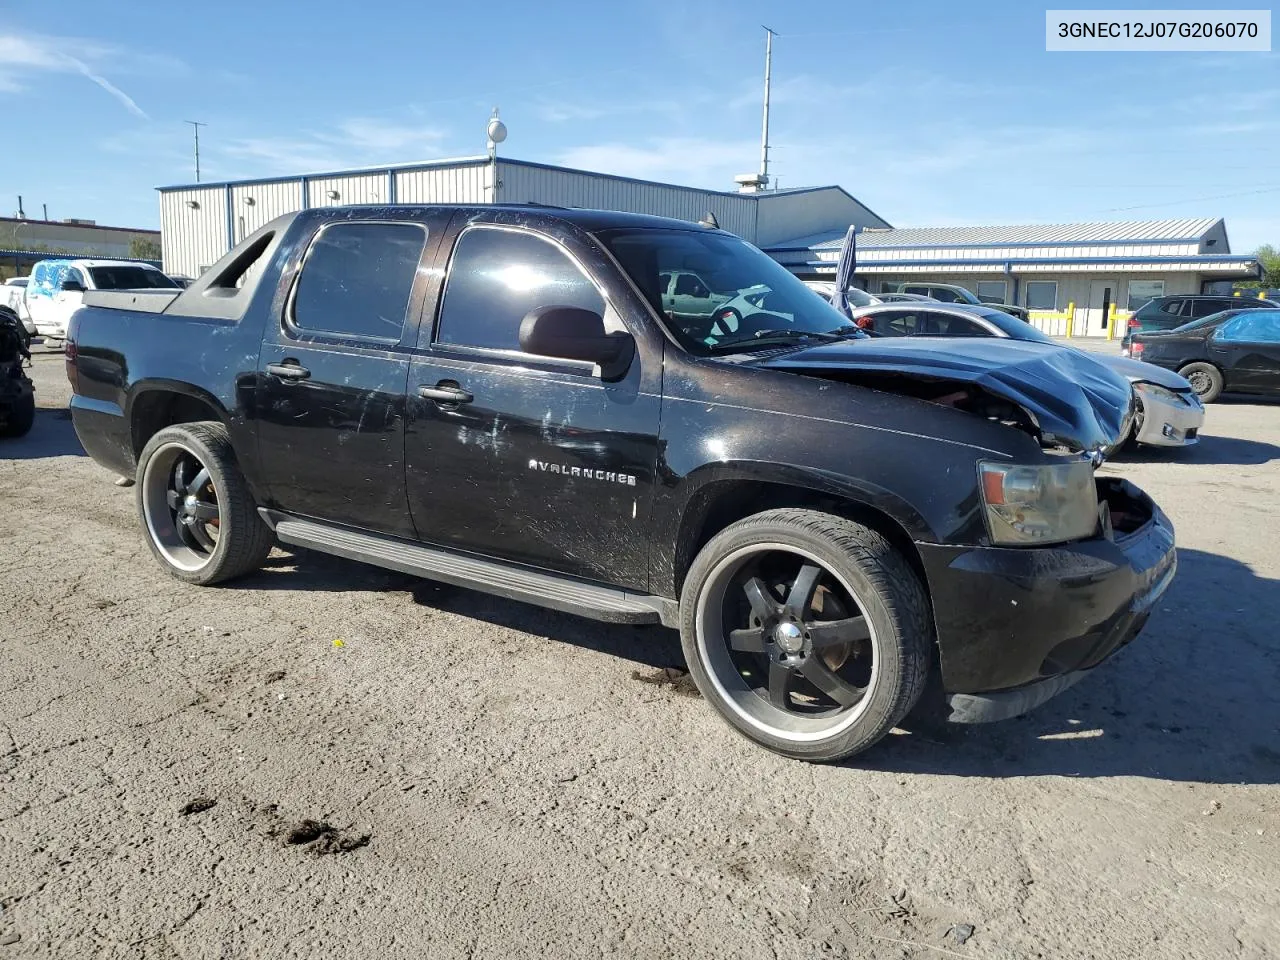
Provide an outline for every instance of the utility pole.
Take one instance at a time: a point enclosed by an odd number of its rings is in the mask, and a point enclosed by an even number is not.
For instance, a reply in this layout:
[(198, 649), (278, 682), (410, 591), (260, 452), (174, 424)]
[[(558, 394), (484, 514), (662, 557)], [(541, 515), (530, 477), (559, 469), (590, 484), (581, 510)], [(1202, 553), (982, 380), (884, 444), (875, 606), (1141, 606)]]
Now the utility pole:
[(770, 108), (772, 40), (776, 33), (769, 27), (761, 25), (766, 31), (766, 56), (764, 86), (763, 120), (760, 173), (760, 189), (766, 189), (768, 184), (769, 119)]
[(25, 212), (23, 208), (23, 196), (18, 194), (18, 204), (17, 219), (25, 219)]
[(43, 220), (47, 222), (49, 218), (48, 219), (47, 204), (42, 202)]
[(199, 143), (199, 127), (208, 124), (204, 122), (187, 120), (186, 123), (193, 125), (194, 139), (195, 180), (200, 183), (200, 166)]

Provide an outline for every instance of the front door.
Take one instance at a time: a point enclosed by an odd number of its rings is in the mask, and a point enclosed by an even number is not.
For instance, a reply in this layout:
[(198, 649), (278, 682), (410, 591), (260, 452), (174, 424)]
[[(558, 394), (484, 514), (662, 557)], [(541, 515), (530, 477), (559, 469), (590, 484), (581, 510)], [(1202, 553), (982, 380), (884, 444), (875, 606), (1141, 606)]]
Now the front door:
[(620, 318), (576, 259), (560, 244), (528, 230), (474, 223), (461, 232), (455, 246), (433, 332), (424, 319), (420, 351), (410, 366), (406, 464), (409, 502), (420, 540), (634, 589), (647, 589), (647, 524), (656, 470), (660, 365), (638, 351), (625, 377), (606, 383), (592, 364), (538, 357), (520, 352), (518, 327), (529, 310), (550, 305), (575, 306), (601, 313), (614, 329), (623, 329)]
[(1084, 329), (1076, 331), (1077, 335), (1092, 336), (1108, 336), (1111, 307), (1116, 301), (1119, 284), (1116, 280), (1095, 280), (1091, 282), (1089, 303), (1086, 309)]
[(271, 506), (282, 511), (409, 538), (413, 536), (404, 485), (405, 389), (427, 275), (418, 269), (433, 223), (379, 221), (334, 222), (323, 225), (311, 241), (299, 274), (280, 316), (268, 323), (259, 360), (254, 413), (258, 423), (259, 459)]
[(1220, 326), (1209, 339), (1209, 358), (1224, 370), (1226, 389), (1253, 392), (1280, 392), (1280, 310), (1256, 309), (1239, 313)]

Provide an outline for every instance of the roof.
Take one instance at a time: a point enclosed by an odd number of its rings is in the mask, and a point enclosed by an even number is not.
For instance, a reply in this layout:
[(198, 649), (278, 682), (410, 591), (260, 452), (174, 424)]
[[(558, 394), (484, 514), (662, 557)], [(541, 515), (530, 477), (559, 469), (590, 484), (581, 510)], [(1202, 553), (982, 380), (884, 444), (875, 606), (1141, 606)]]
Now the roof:
[[(160, 193), (182, 190), (220, 188), (312, 179), (324, 179), (374, 173), (388, 173), (394, 171), (411, 171), (454, 166), (473, 166), (490, 162), (488, 156), (481, 155), (425, 161), (385, 164), (339, 170), (299, 173), (247, 179), (219, 181), (206, 181), (157, 187)], [(588, 176), (641, 185), (684, 190), (691, 190), (710, 195), (730, 197), (750, 201), (822, 191), (837, 190), (862, 207), (875, 218), (889, 223), (838, 185), (825, 185), (753, 192), (707, 188), (625, 176), (602, 172), (499, 156), (498, 162), (502, 164)]]
[(82, 223), (70, 223), (58, 220), (47, 220), (36, 218), (24, 218), (0, 217), (0, 223), (9, 223), (25, 225), (48, 227), (61, 227), (69, 229), (76, 229), (119, 232), (139, 234), (159, 234), (160, 230), (156, 228), (135, 228)]
[(0, 250), (0, 259), (17, 255), (21, 259), (28, 259), (37, 263), (46, 261), (50, 262), (74, 264), (79, 266), (92, 268), (96, 267), (126, 265), (136, 265), (151, 266), (159, 269), (160, 261), (134, 258), (86, 258), (71, 256), (64, 254), (51, 254), (47, 252), (31, 251), (16, 251)]
[[(1104, 243), (1196, 242), (1221, 222), (1221, 217), (1161, 220), (1084, 222), (1062, 224), (900, 228), (886, 231), (872, 230), (858, 234), (859, 250), (912, 247), (1001, 246), (1025, 245), (1032, 246)], [(839, 248), (844, 236), (828, 237), (812, 237), (794, 241), (793, 246), (816, 249)]]
[[(989, 273), (995, 275), (1022, 274), (1033, 278), (1036, 273), (1047, 274), (1067, 272), (1108, 271), (1158, 271), (1216, 273), (1247, 277), (1259, 277), (1261, 268), (1255, 255), (1214, 254), (1182, 255), (1175, 254), (1166, 256), (1064, 257), (980, 258), (960, 259), (918, 258), (859, 261), (856, 272), (859, 276), (874, 273), (923, 273), (932, 276), (942, 273)], [(837, 263), (832, 259), (811, 259), (797, 262), (788, 261), (782, 264), (792, 270), (803, 268), (817, 272), (834, 273)]]
[(218, 181), (203, 181), (156, 187), (159, 192), (182, 190), (219, 188), (311, 179), (323, 179), (354, 175), (395, 171), (407, 171), (456, 166), (471, 166), (488, 162), (488, 157), (484, 155), (385, 164), (329, 171), (308, 172), (261, 177)]

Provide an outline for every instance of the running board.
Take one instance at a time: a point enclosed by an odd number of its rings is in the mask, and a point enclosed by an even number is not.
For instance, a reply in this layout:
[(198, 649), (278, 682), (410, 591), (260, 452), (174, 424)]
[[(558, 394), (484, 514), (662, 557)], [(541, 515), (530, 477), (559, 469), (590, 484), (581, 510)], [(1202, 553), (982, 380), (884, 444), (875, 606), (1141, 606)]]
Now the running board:
[(678, 625), (677, 603), (663, 598), (623, 591), (537, 570), (419, 544), (262, 511), (282, 542), (422, 577), (607, 622), (637, 624), (661, 623), (673, 627)]

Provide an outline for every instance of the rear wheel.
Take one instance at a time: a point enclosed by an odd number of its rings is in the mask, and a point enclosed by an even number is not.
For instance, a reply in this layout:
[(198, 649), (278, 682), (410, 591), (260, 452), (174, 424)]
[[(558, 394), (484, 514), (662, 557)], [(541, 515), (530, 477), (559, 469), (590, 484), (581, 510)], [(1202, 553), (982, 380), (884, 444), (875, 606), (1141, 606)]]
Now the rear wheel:
[(1206, 403), (1216, 401), (1222, 392), (1224, 385), (1223, 376), (1220, 370), (1212, 364), (1203, 362), (1197, 362), (1186, 365), (1179, 371), (1180, 375), (1187, 379), (1201, 400)]
[(682, 645), (694, 679), (707, 700), (743, 735), (785, 756), (814, 761), (832, 761), (856, 754), (880, 740), (915, 704), (927, 678), (931, 635), (924, 587), (904, 557), (880, 534), (846, 519), (806, 509), (781, 509), (762, 513), (734, 524), (713, 538), (695, 559), (685, 583), (681, 607)]
[(259, 568), (272, 548), (275, 537), (257, 513), (256, 506), (239, 469), (224, 425), (214, 422), (198, 422), (167, 427), (154, 434), (139, 457), (136, 491), (138, 509), (151, 551), (173, 576), (190, 583), (210, 585), (240, 576)]

